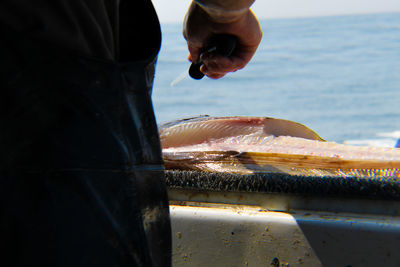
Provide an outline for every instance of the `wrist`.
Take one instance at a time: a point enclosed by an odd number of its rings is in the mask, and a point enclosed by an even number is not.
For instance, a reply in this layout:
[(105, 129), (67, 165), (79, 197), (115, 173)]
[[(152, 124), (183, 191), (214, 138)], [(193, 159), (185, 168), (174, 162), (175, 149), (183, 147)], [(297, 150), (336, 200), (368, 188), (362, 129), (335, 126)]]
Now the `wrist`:
[(238, 20), (250, 12), (250, 7), (255, 0), (229, 0), (225, 1), (205, 0), (195, 0), (192, 2), (192, 6), (195, 5), (195, 8), (201, 8), (214, 22), (221, 23), (229, 23), (234, 22)]

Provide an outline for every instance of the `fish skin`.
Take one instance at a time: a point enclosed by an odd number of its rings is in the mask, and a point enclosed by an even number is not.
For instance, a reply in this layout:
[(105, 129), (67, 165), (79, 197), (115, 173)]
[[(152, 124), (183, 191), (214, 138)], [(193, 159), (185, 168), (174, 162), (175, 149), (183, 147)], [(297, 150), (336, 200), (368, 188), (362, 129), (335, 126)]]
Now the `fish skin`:
[(365, 147), (344, 145), (326, 141), (313, 131), (305, 126), (291, 121), (264, 117), (202, 117), (173, 122), (160, 127), (160, 135), (166, 168), (220, 172), (246, 173), (275, 172), (287, 173), (293, 175), (319, 175), (370, 177), (381, 177), (387, 175), (400, 177), (400, 149), (390, 148)]

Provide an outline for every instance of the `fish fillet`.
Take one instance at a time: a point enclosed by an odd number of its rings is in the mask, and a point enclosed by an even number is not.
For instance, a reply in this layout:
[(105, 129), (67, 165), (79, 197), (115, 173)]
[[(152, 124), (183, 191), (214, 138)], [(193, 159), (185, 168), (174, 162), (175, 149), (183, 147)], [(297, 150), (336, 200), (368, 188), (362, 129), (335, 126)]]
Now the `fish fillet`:
[(186, 119), (166, 124), (160, 127), (160, 135), (163, 151), (163, 155), (166, 167), (170, 169), (178, 169), (243, 173), (277, 172), (297, 175), (362, 176), (374, 177), (399, 176), (400, 170), (400, 149), (392, 148), (366, 147), (345, 145), (326, 141), (313, 131), (305, 126), (291, 121), (271, 118), (245, 117), (202, 117), (200, 118)]

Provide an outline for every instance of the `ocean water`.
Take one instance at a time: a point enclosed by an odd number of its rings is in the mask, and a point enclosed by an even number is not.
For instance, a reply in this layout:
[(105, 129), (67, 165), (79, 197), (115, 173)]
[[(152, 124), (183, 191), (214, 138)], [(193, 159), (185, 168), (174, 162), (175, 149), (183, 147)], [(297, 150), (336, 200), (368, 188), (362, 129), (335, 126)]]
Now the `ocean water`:
[(171, 82), (189, 67), (186, 44), (181, 33), (181, 24), (162, 24), (163, 40), (158, 62), (153, 93), (153, 101), (158, 123), (204, 114), (215, 116), (265, 116), (292, 120), (308, 126), (326, 140), (356, 145), (394, 146), (400, 135), (400, 12), (391, 14), (379, 14), (309, 18), (261, 20), (264, 36), (257, 52), (252, 60), (246, 68), (218, 80), (205, 78), (199, 81), (188, 78), (171, 87)]

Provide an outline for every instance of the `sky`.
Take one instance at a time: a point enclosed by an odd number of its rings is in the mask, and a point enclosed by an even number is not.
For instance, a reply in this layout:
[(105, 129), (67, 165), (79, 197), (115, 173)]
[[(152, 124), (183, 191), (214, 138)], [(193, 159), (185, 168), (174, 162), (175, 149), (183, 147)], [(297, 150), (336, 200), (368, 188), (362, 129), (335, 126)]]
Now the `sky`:
[[(252, 7), (253, 11), (259, 19), (278, 18), (304, 17), (317, 16), (340, 15), (374, 13), (395, 12), (400, 12), (400, 0), (257, 0)], [(187, 8), (192, 0), (152, 0), (158, 14), (161, 23), (178, 23), (182, 21)]]

